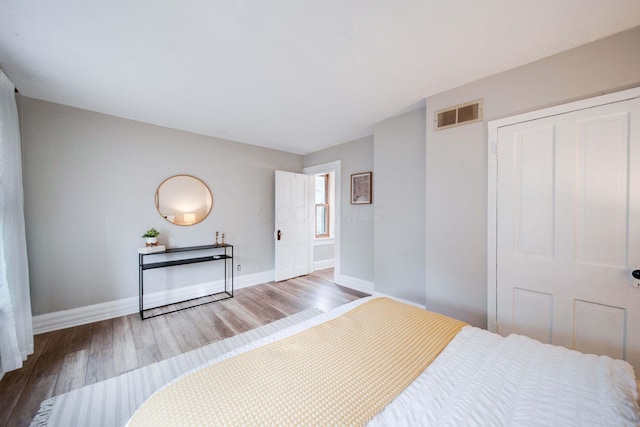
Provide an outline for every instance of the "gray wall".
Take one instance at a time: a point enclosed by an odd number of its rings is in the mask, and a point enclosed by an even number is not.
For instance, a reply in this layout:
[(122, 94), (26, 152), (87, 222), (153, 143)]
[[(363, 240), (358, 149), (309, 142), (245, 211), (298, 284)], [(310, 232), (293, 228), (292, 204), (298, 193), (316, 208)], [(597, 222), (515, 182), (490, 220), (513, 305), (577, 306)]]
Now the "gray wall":
[[(636, 28), (488, 78), (427, 98), (426, 119), (426, 294), (427, 308), (454, 316), (477, 326), (486, 327), (487, 321), (486, 245), (487, 197), (487, 121), (595, 95), (640, 83), (640, 26)], [(480, 98), (484, 98), (484, 122), (438, 131), (434, 131), (433, 120), (435, 111)]]
[[(424, 107), (375, 124), (374, 135), (305, 156), (301, 156), (154, 126), (18, 96), (22, 131), (26, 221), (34, 315), (136, 296), (136, 248), (143, 244), (140, 234), (154, 226), (161, 231), (161, 242), (175, 246), (212, 242), (215, 230), (226, 232), (228, 242), (235, 244), (243, 275), (273, 270), (273, 171), (277, 169), (298, 172), (304, 167), (342, 160), (341, 262), (343, 275), (375, 283), (376, 291), (398, 296), (457, 317), (479, 326), (486, 326), (486, 275), (487, 121), (640, 83), (640, 27), (428, 98)], [(178, 173), (194, 174), (207, 182), (214, 195), (214, 212), (202, 223), (188, 228), (166, 223), (156, 212), (152, 197), (161, 180)], [(484, 122), (436, 132), (432, 127), (434, 111), (478, 98), (484, 98)], [(350, 174), (373, 170), (373, 205), (355, 206), (349, 204)], [(160, 288), (182, 283), (199, 283), (208, 270), (195, 266), (188, 271), (173, 269), (156, 278)]]
[(321, 245), (315, 246), (314, 251), (314, 261), (325, 261), (334, 259), (334, 247), (333, 243), (328, 245)]
[[(374, 278), (373, 235), (374, 205), (351, 205), (349, 196), (350, 192), (350, 174), (373, 171), (373, 137), (369, 136), (314, 153), (305, 155), (303, 159), (304, 167), (309, 167), (334, 161), (341, 160), (341, 212), (335, 214), (340, 216), (340, 262), (341, 274), (361, 280), (372, 282)], [(373, 179), (373, 202), (377, 198), (376, 174), (374, 170)]]
[[(137, 248), (144, 245), (141, 234), (151, 226), (161, 230), (160, 243), (178, 246), (213, 243), (215, 231), (226, 232), (226, 241), (235, 245), (236, 264), (242, 263), (241, 276), (274, 270), (273, 216), (274, 208), (274, 169), (302, 172), (302, 156), (155, 126), (18, 96), (22, 131), (25, 210), (33, 313), (41, 314), (137, 296)], [(203, 180), (214, 193), (213, 212), (201, 224), (185, 227), (170, 224), (158, 215), (154, 203), (156, 187), (167, 177), (181, 173), (193, 174)], [(189, 284), (197, 284), (222, 278), (206, 264), (150, 271), (149, 282), (157, 285), (148, 292)]]
[(424, 190), (425, 170), (425, 109), (421, 108), (376, 124), (374, 128), (374, 179), (375, 193), (373, 199), (376, 213), (374, 250), (375, 254), (375, 290), (420, 304), (425, 304), (425, 271), (424, 267), (425, 253), (425, 194)]

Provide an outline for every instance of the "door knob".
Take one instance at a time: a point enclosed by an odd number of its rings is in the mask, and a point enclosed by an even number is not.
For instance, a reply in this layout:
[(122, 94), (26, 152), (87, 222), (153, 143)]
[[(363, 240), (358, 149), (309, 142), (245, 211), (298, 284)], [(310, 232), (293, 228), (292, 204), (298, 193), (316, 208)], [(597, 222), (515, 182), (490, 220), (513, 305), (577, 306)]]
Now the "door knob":
[[(277, 240), (280, 241), (281, 239), (281, 234), (282, 236), (281, 230), (277, 230)], [(637, 272), (640, 274), (640, 271)], [(635, 272), (634, 273), (635, 275)]]
[(632, 272), (632, 276), (635, 278), (640, 280), (640, 270), (635, 270)]

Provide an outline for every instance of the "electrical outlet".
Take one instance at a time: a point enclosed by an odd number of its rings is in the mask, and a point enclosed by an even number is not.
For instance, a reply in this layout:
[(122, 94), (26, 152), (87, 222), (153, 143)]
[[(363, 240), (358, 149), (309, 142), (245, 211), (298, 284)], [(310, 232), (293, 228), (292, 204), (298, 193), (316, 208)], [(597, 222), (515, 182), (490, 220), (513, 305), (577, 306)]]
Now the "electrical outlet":
[(237, 271), (241, 271), (241, 264), (238, 264), (237, 267)]

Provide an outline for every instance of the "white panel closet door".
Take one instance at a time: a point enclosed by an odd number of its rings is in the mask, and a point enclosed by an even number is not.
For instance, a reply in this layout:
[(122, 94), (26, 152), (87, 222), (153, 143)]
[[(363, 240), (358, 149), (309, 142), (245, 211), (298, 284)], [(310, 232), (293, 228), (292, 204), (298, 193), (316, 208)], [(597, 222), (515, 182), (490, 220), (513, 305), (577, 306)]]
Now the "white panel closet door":
[(632, 287), (631, 270), (640, 269), (640, 100), (634, 99), (503, 127), (498, 130), (497, 233), (497, 313), (499, 334), (519, 333), (546, 342), (589, 353), (604, 354), (627, 360), (640, 372), (640, 289)]
[(282, 171), (276, 171), (275, 212), (275, 281), (281, 281), (310, 273), (309, 245), (312, 229), (311, 213), (312, 191), (312, 176)]

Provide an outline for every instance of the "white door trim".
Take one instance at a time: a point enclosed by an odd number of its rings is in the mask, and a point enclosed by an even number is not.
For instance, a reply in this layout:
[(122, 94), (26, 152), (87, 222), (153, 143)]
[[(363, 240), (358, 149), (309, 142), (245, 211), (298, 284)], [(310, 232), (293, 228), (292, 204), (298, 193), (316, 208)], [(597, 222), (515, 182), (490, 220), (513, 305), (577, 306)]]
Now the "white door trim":
[[(332, 162), (317, 165), (304, 168), (302, 173), (309, 175), (313, 175), (332, 172), (334, 173), (335, 180), (334, 187), (334, 219), (333, 223), (334, 229), (334, 277), (338, 277), (340, 273), (340, 231), (341, 203), (341, 187), (342, 183), (341, 178), (341, 161), (337, 160)], [(311, 260), (314, 261), (314, 239), (310, 238), (310, 248)], [(314, 209), (314, 217), (315, 215), (315, 207)], [(313, 233), (313, 228), (310, 232)]]
[(502, 127), (579, 110), (632, 99), (640, 97), (640, 87), (630, 89), (547, 108), (488, 122), (488, 176), (487, 233), (487, 329), (493, 332), (497, 332), (497, 171), (497, 143), (498, 129)]

